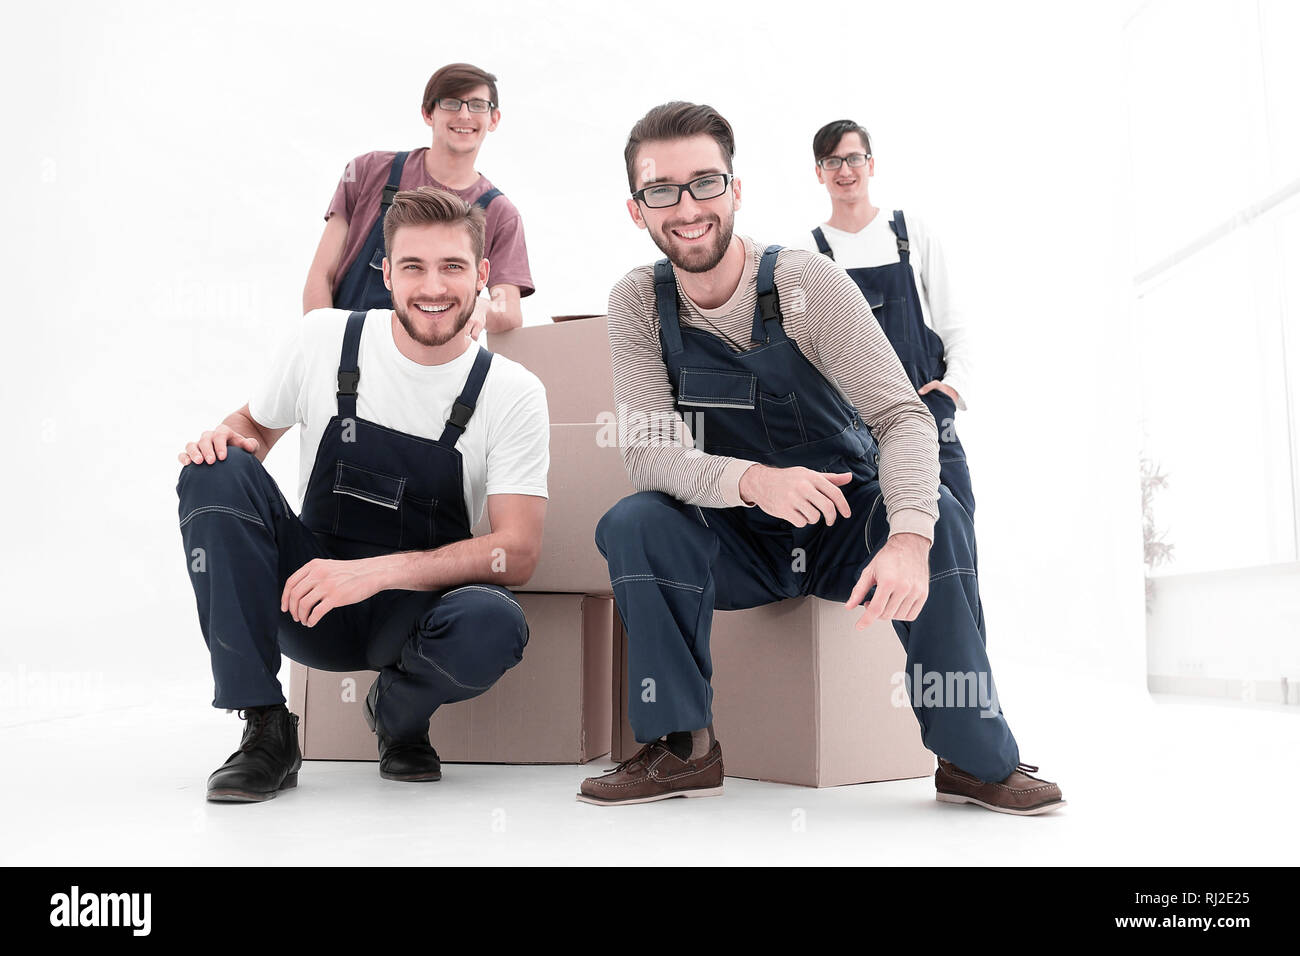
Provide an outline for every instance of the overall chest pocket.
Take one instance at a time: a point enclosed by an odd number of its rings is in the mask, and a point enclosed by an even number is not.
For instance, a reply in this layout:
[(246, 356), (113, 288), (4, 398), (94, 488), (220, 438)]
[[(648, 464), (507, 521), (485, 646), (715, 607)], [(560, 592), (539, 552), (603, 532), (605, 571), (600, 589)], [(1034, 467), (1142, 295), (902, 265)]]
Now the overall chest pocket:
[(340, 460), (336, 465), (333, 493), (335, 504), (334, 534), (345, 539), (360, 541), (396, 549), (402, 538), (402, 508), (406, 479), (371, 470)]
[(744, 410), (754, 410), (757, 391), (757, 377), (753, 372), (682, 367), (678, 382), (678, 399), (681, 404), (705, 407), (730, 408)]
[(778, 451), (807, 443), (808, 438), (796, 394), (792, 392), (784, 396), (774, 396), (759, 392), (762, 420), (767, 439), (772, 449)]

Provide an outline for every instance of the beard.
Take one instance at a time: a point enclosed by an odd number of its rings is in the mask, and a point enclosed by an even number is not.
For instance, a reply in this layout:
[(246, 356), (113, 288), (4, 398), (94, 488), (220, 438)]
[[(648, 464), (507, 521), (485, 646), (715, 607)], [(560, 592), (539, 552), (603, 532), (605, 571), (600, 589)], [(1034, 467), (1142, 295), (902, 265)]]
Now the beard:
[(689, 273), (701, 273), (710, 271), (718, 265), (725, 256), (733, 235), (734, 214), (724, 223), (716, 215), (701, 221), (712, 224), (712, 241), (707, 245), (684, 248), (672, 234), (669, 227), (665, 224), (662, 235), (654, 230), (650, 230), (653, 241), (675, 267)]
[(423, 346), (430, 347), (436, 347), (447, 343), (460, 334), (474, 311), (476, 300), (472, 299), (456, 318), (451, 328), (443, 335), (431, 334), (427, 335), (417, 330), (407, 310), (394, 304), (394, 310), (402, 326), (411, 339)]

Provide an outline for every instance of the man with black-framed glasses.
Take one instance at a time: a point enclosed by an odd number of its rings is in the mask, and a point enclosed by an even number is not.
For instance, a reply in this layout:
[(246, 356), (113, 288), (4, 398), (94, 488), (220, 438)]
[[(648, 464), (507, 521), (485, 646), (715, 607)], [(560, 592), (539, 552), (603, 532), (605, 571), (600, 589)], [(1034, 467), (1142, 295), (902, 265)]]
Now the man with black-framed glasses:
[(892, 215), (881, 215), (869, 198), (869, 182), (876, 169), (868, 130), (847, 118), (826, 124), (813, 136), (813, 149), (818, 180), (826, 187), (833, 208), (829, 219), (796, 245), (834, 258), (859, 287), (902, 362), (906, 374), (935, 418), (939, 433), (941, 481), (973, 517), (975, 504), (965, 450), (955, 431), (956, 410), (965, 410), (972, 369), (970, 336), (961, 308), (951, 292), (946, 263), (940, 243), (921, 218), (895, 210)]
[(621, 455), (635, 491), (601, 516), (594, 534), (627, 636), (628, 718), (641, 749), (606, 774), (582, 781), (577, 799), (602, 807), (723, 794), (722, 744), (713, 736), (710, 637), (714, 611), (752, 608), (803, 595), (862, 607), (858, 631), (878, 619), (891, 621), (907, 653), (906, 684), (925, 745), (939, 756), (936, 798), (1022, 816), (1054, 811), (1065, 804), (1057, 784), (1031, 776), (997, 700), (988, 661), (971, 517), (940, 481), (935, 425), (859, 291), (842, 270), (819, 254), (760, 243), (732, 231), (742, 192), (734, 172), (735, 134), (726, 119), (706, 105), (673, 101), (653, 109), (634, 125), (624, 150), (633, 223), (647, 231), (665, 258), (627, 273), (609, 293), (608, 330)]
[(356, 157), (347, 166), (325, 214), (326, 226), (309, 271), (303, 298), (304, 312), (327, 307), (360, 310), (394, 307), (382, 275), (383, 249), (382, 222), (395, 192), (429, 186), (445, 190), (484, 210), (486, 218), (485, 258), (491, 263), (489, 299), (480, 299), (465, 330), (473, 339), (483, 330), (501, 331), (522, 326), (521, 299), (534, 292), (521, 216), (512, 202), (474, 167), (486, 134), (496, 129), (500, 121), (496, 76), (467, 63), (453, 63), (436, 70), (426, 85), (422, 106), (423, 120), (432, 130), (431, 146), (406, 152), (375, 151)]

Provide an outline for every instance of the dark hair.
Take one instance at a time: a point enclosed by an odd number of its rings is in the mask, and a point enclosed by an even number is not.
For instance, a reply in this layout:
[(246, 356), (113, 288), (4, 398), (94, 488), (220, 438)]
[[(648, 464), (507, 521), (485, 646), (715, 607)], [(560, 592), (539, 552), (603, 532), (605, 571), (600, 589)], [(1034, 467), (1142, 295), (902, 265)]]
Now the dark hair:
[(822, 127), (815, 135), (813, 139), (813, 149), (815, 162), (831, 155), (843, 136), (854, 131), (859, 134), (865, 147), (867, 154), (871, 156), (872, 150), (870, 137), (866, 129), (852, 120), (845, 119), (831, 122)]
[(499, 105), (496, 76), (468, 63), (454, 63), (443, 66), (433, 74), (426, 85), (423, 100), (423, 111), (427, 114), (432, 114), (438, 99), (453, 96), (457, 97), (481, 85), (488, 85), (491, 103)]
[(634, 167), (639, 147), (645, 142), (674, 140), (702, 134), (710, 135), (720, 148), (728, 173), (733, 172), (732, 162), (735, 150), (734, 133), (730, 124), (713, 107), (680, 101), (673, 101), (653, 108), (635, 124), (629, 135), (625, 150), (625, 159), (630, 190), (636, 191), (637, 185)]
[(391, 252), (396, 231), (402, 226), (423, 225), (434, 223), (462, 223), (469, 232), (476, 264), (482, 259), (485, 241), (485, 218), (483, 210), (444, 190), (429, 186), (397, 192), (385, 218), (383, 226), (385, 249)]

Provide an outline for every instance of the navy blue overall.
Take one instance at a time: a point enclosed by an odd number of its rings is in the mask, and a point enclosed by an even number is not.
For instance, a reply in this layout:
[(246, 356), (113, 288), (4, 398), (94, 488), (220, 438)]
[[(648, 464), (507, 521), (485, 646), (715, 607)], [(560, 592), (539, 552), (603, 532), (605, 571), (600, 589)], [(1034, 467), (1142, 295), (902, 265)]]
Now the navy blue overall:
[[(508, 589), (493, 583), (473, 583), (436, 591), (384, 590), (361, 602), (331, 609), (310, 629), (279, 609), (286, 579), (313, 558), (356, 559), (394, 552), (429, 550), (472, 537), (463, 488), (463, 460), (455, 445), (470, 419), (493, 354), (481, 347), (440, 438), (433, 440), (400, 432), (357, 416), (358, 349), (366, 312), (353, 312), (347, 321), (338, 375), (337, 411), (323, 433), (298, 518), (256, 456), (232, 445), (223, 461), (183, 466), (177, 488), (181, 529), (202, 631), (210, 653), (215, 684), (214, 707), (236, 709), (285, 701), (277, 677), (282, 653), (308, 666), (328, 671), (379, 670), (378, 724), (394, 739), (420, 738), (437, 706), (481, 694), (521, 658), (529, 634), (523, 611)], [(374, 321), (389, 323), (391, 312), (376, 312)]]
[[(858, 413), (814, 367), (785, 333), (773, 281), (777, 246), (769, 246), (761, 261), (751, 350), (735, 351), (714, 334), (680, 325), (675, 274), (666, 259), (656, 265), (655, 275), (662, 355), (679, 414), (692, 413), (692, 431), (705, 453), (739, 457), (775, 467), (803, 466), (820, 471), (853, 473), (852, 482), (841, 487), (852, 515), (799, 528), (756, 507), (711, 508), (689, 505), (662, 491), (642, 491), (619, 500), (598, 522), (594, 540), (608, 564), (616, 604), (628, 637), (629, 718), (637, 741), (648, 742), (671, 732), (703, 728), (712, 721), (710, 636), (713, 610), (743, 609), (806, 594), (846, 602), (866, 566), (885, 544), (889, 530), (877, 476), (878, 457), (874, 441)], [(971, 519), (950, 492), (940, 486), (928, 601), (915, 620), (892, 622), (906, 650), (908, 675), (922, 674), (912, 703), (926, 747), (984, 780), (1003, 780), (1019, 762), (1018, 748), (996, 700), (985, 649), (985, 628), (976, 575), (975, 541)], [(964, 706), (927, 706), (921, 693), (929, 673), (972, 675), (988, 689), (983, 708), (972, 691)]]
[[(386, 215), (400, 186), (401, 179), (408, 152), (398, 152), (392, 162), (387, 182), (383, 188), (378, 215), (366, 239), (344, 276), (333, 296), (333, 307), (350, 310), (391, 309), (393, 305), (390, 292), (383, 282), (382, 263), (386, 255), (383, 230)], [(491, 203), (501, 192), (493, 186), (473, 202), (486, 212)]]
[[(890, 225), (896, 236), (899, 262), (871, 268), (852, 268), (845, 271), (860, 289), (896, 352), (914, 388), (918, 389), (930, 381), (942, 381), (946, 371), (943, 341), (925, 322), (910, 256), (906, 225), (902, 210), (895, 210)], [(938, 388), (920, 396), (936, 419), (940, 445), (940, 479), (973, 517), (975, 505), (965, 451), (955, 431), (956, 403)], [(812, 231), (818, 250), (834, 260), (834, 254), (821, 227)]]

